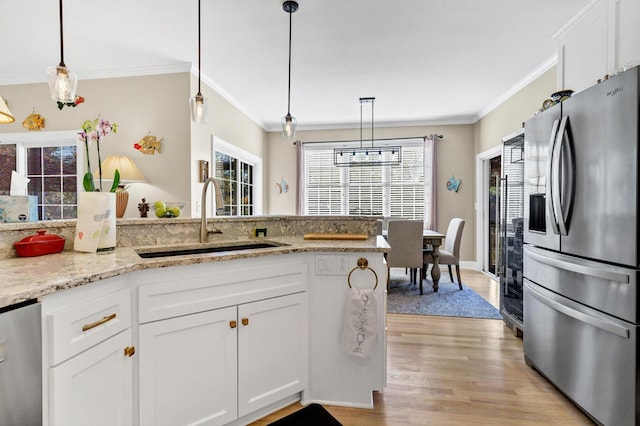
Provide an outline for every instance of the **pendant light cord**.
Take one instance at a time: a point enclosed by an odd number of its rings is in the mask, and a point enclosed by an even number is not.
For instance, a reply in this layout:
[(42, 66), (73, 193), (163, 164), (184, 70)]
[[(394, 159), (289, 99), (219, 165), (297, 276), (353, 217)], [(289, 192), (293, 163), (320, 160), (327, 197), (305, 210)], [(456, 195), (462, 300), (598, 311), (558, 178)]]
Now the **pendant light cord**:
[(372, 115), (371, 124), (371, 148), (375, 147), (374, 146), (374, 108), (375, 98), (360, 98), (360, 148), (362, 148), (363, 138), (363, 103), (371, 103), (371, 117)]
[(198, 91), (197, 95), (201, 97), (201, 0), (198, 0)]
[(363, 135), (363, 108), (362, 104), (363, 104), (362, 100), (360, 100), (360, 149), (362, 149)]
[(63, 0), (59, 0), (59, 11), (60, 33), (60, 55), (61, 57), (59, 66), (66, 67), (64, 63), (64, 53), (63, 32)]
[(292, 13), (293, 13), (290, 9), (289, 14), (290, 19), (289, 36), (289, 62), (288, 83), (288, 108), (287, 115), (290, 115), (290, 99), (291, 77), (291, 56), (292, 34)]
[(371, 147), (373, 150), (374, 144), (374, 105), (375, 101), (374, 98), (371, 102), (371, 113), (372, 117), (371, 124)]

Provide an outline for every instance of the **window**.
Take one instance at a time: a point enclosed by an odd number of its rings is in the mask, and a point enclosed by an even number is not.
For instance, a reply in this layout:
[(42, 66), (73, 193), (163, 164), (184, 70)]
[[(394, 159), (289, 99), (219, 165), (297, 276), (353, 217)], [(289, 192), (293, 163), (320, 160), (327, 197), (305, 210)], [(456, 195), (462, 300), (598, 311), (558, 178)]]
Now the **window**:
[(0, 195), (10, 195), (11, 172), (16, 170), (17, 158), (17, 150), (15, 144), (7, 144), (5, 145), (0, 145)]
[(75, 219), (77, 208), (77, 191), (79, 186), (78, 155), (82, 160), (83, 154), (78, 150), (77, 139), (77, 132), (44, 132), (36, 134), (0, 134), (0, 194), (9, 195), (12, 169), (31, 180), (28, 185), (28, 195), (36, 195), (38, 199), (38, 220), (67, 219)]
[(425, 153), (425, 144), (422, 138), (388, 140), (384, 142), (390, 145), (402, 145), (402, 164), (398, 165), (343, 167), (336, 167), (333, 163), (333, 149), (337, 147), (359, 146), (359, 142), (339, 143), (303, 143), (304, 197), (304, 215), (372, 215), (409, 218), (421, 220), (425, 217), (430, 217), (431, 201), (430, 193), (425, 187), (425, 176), (431, 176), (431, 153)]
[(38, 197), (39, 220), (62, 219), (75, 219), (77, 207), (77, 181), (76, 146), (45, 146), (43, 147), (26, 147), (27, 169), (26, 177), (30, 179), (28, 193)]
[(221, 210), (217, 205), (217, 216), (249, 216), (261, 214), (262, 210), (260, 186), (259, 182), (261, 174), (261, 160), (257, 157), (217, 138), (214, 138), (214, 176), (218, 181), (224, 201), (224, 206)]

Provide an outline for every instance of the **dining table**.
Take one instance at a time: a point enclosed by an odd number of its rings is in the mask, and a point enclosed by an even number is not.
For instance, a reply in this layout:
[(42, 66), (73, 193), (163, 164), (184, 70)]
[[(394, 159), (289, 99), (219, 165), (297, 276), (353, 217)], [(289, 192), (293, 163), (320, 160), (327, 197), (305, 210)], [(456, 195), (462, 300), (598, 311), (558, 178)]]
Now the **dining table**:
[[(433, 288), (434, 292), (437, 292), (439, 287), (439, 282), (441, 275), (439, 264), (439, 251), (445, 236), (445, 235), (433, 230), (425, 230), (423, 232), (423, 247), (431, 246), (432, 250), (431, 254), (433, 258), (433, 266), (431, 272), (431, 276), (433, 284)], [(387, 230), (385, 229), (381, 232), (386, 239)]]

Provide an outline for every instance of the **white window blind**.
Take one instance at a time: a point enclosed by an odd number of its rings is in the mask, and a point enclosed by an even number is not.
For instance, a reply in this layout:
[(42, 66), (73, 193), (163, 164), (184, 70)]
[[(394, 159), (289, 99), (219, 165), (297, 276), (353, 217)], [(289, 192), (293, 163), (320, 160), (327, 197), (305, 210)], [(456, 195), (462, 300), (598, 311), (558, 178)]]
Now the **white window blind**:
[(425, 188), (425, 176), (431, 176), (431, 155), (425, 155), (424, 142), (423, 138), (406, 139), (384, 140), (388, 145), (402, 145), (402, 163), (398, 165), (343, 167), (336, 167), (333, 163), (333, 149), (339, 147), (360, 146), (360, 142), (340, 143), (307, 143), (303, 144), (304, 195), (304, 213), (308, 215), (373, 215), (389, 217), (401, 217), (415, 219), (424, 219), (426, 211), (431, 208), (431, 196)]

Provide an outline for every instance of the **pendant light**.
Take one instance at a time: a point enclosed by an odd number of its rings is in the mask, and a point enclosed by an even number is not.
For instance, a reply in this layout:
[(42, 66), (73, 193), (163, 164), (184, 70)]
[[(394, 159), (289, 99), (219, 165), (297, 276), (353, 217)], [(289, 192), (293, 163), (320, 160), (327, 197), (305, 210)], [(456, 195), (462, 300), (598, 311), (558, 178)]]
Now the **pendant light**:
[(203, 124), (207, 122), (209, 105), (209, 99), (203, 97), (201, 93), (201, 1), (198, 0), (198, 91), (196, 95), (189, 100), (191, 113), (192, 123)]
[(296, 118), (290, 114), (291, 72), (291, 44), (292, 22), (292, 14), (296, 12), (299, 6), (297, 2), (289, 0), (283, 3), (282, 7), (285, 12), (289, 13), (290, 22), (289, 29), (289, 66), (288, 89), (288, 101), (287, 114), (281, 119), (282, 127), (283, 137), (288, 138), (294, 138), (297, 122)]
[(59, 0), (59, 5), (60, 41), (60, 63), (56, 66), (49, 67), (47, 71), (49, 76), (49, 86), (52, 99), (58, 102), (65, 103), (70, 103), (75, 101), (75, 95), (77, 83), (77, 75), (68, 69), (64, 63), (63, 23), (63, 4), (62, 0)]

